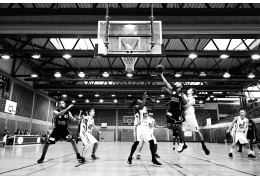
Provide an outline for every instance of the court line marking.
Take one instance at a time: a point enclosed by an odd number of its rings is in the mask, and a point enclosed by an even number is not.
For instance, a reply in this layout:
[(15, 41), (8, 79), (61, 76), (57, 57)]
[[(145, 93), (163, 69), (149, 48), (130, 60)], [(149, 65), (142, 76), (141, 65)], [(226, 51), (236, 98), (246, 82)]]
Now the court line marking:
[[(10, 170), (3, 172), (0, 173), (0, 174), (4, 174), (10, 172), (17, 171), (18, 170), (25, 169), (25, 168), (37, 165), (39, 165), (39, 163), (36, 163), (22, 167)], [(57, 158), (51, 159), (47, 161), (45, 162), (47, 162), (61, 158), (71, 155), (73, 154), (68, 154), (70, 155), (65, 155)]]
[(47, 169), (51, 167), (55, 166), (62, 163), (69, 161), (70, 160), (67, 160), (63, 161), (53, 165), (47, 167), (33, 172), (31, 172), (27, 174), (24, 175), (27, 176), (41, 171), (45, 169)]
[(207, 162), (209, 162), (213, 164), (215, 164), (219, 166), (225, 167), (225, 168), (234, 170), (239, 172), (253, 176), (258, 176), (254, 174), (253, 174), (238, 170), (239, 169), (233, 169), (235, 168), (228, 167), (217, 162), (211, 161), (213, 160), (205, 159), (201, 158), (190, 155), (185, 154), (181, 154), (183, 155), (197, 159)]
[[(220, 156), (226, 157), (230, 159), (238, 159), (243, 160), (249, 162), (253, 163), (252, 162), (260, 163), (257, 159), (258, 158), (248, 158), (244, 159), (246, 158), (241, 158), (236, 156), (231, 158), (225, 155), (219, 154), (214, 153), (210, 152), (210, 156), (212, 154)], [(194, 149), (192, 150), (194, 151), (201, 152), (201, 151)]]
[[(114, 145), (113, 144), (109, 146), (98, 151), (100, 152), (104, 151), (113, 147)], [(85, 164), (89, 164), (90, 162), (87, 161), (87, 163), (80, 163), (74, 167), (78, 167)], [(99, 161), (94, 160), (90, 163), (94, 163), (96, 161), (97, 162), (101, 162)]]

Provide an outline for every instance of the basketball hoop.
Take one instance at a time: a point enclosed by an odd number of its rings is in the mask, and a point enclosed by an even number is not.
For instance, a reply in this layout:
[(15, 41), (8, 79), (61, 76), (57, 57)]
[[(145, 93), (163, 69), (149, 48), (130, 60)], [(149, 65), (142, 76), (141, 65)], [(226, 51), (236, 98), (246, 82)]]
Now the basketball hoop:
[(130, 126), (132, 122), (132, 119), (127, 119), (128, 125)]
[(125, 65), (125, 71), (129, 72), (133, 72), (134, 71), (134, 67), (136, 62), (138, 58), (139, 57), (121, 57), (121, 58)]

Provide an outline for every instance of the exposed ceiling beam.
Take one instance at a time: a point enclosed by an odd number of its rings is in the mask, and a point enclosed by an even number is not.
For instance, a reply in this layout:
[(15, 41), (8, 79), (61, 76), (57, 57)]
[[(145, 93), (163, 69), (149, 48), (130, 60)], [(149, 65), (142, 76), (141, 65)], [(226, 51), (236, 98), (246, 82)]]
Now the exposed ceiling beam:
[[(153, 8), (153, 12), (155, 17), (166, 16), (260, 16), (259, 8), (247, 8), (241, 9), (227, 8), (229, 9), (217, 8), (206, 9), (202, 8), (186, 8), (182, 9), (174, 8)], [(79, 8), (81, 9), (75, 8), (61, 8), (57, 9), (43, 8), (36, 8), (38, 9), (30, 8), (19, 9), (17, 8), (13, 9), (1, 8), (0, 16), (28, 16), (26, 15), (36, 16), (71, 15), (79, 15), (106, 16), (106, 8)], [(109, 16), (148, 16), (152, 13), (150, 8), (109, 8)]]
[[(143, 85), (138, 86), (126, 85), (80, 85), (70, 84), (72, 85), (66, 84), (53, 84), (49, 85), (43, 84), (35, 84), (33, 88), (50, 91), (57, 90), (75, 91), (75, 90), (84, 92), (91, 91), (98, 92), (113, 91), (115, 92), (120, 91), (135, 92), (140, 91), (155, 92), (153, 91), (160, 92), (162, 87), (162, 85), (145, 86)], [(183, 89), (187, 89), (191, 87), (198, 89), (196, 90), (199, 91), (226, 91), (231, 92), (236, 91), (241, 92), (244, 88), (240, 85), (220, 85), (216, 86), (214, 85), (202, 86), (198, 85), (194, 85), (190, 86), (188, 85)]]
[[(78, 82), (83, 81), (111, 81), (116, 82), (120, 81), (131, 82), (161, 82), (163, 81), (159, 78), (156, 78), (148, 79), (147, 76), (142, 76), (147, 78), (143, 79), (121, 78), (104, 78), (100, 79), (94, 78), (93, 79), (89, 78), (74, 78), (76, 79), (68, 78), (58, 78), (60, 79), (54, 78), (26, 78), (23, 80), (28, 81), (37, 81), (56, 82), (64, 82), (69, 81), (73, 82), (74, 81)], [(215, 76), (211, 78), (200, 78), (193, 76), (189, 77), (191, 78), (186, 77), (176, 78), (167, 78), (167, 76), (166, 75), (167, 80), (177, 82), (175, 81), (184, 82), (239, 82), (243, 83), (248, 82), (253, 82), (253, 80), (245, 77), (243, 78), (239, 78), (231, 79), (233, 78), (226, 79), (221, 76)], [(254, 78), (254, 81), (256, 81), (260, 80), (260, 77), (256, 78)], [(117, 76), (118, 75), (114, 76), (117, 77)], [(215, 78), (218, 77), (220, 78)]]
[[(12, 50), (10, 53), (10, 50), (0, 50), (0, 54), (9, 53), (13, 55), (18, 58), (21, 57), (31, 57), (32, 54), (37, 53), (41, 54), (42, 57), (55, 58), (53, 57), (61, 58), (62, 56), (63, 55), (67, 53), (71, 54), (73, 58), (85, 58), (90, 57), (88, 58), (93, 58), (95, 54), (94, 50), (56, 50), (38, 49), (30, 50), (23, 49), (19, 50)], [(189, 54), (194, 53), (198, 55), (198, 57), (215, 58), (219, 58), (221, 54), (225, 54), (229, 55), (230, 58), (249, 58), (254, 54), (258, 54), (260, 51), (258, 50), (254, 50), (250, 51), (246, 50), (232, 51), (216, 51), (210, 50), (212, 51), (190, 50), (166, 50), (165, 52), (165, 56), (168, 57), (187, 57)], [(132, 54), (126, 55), (128, 54), (124, 55), (125, 56), (146, 57), (144, 56), (150, 57), (152, 56), (155, 57), (160, 55), (150, 54), (145, 55), (141, 54)], [(122, 55), (118, 54), (110, 54), (103, 57), (122, 57)]]
[[(154, 15), (158, 21), (162, 21), (162, 32), (163, 38), (205, 38), (203, 39), (212, 38), (259, 38), (260, 34), (260, 12), (258, 8), (252, 9), (234, 9), (230, 8), (226, 9), (205, 9), (201, 8), (197, 9), (191, 8), (181, 9), (173, 8), (154, 8)], [(25, 37), (29, 38), (38, 37), (76, 37), (74, 38), (81, 37), (97, 37), (97, 22), (104, 19), (106, 13), (104, 8), (87, 9), (83, 8), (75, 8), (69, 9), (65, 8), (57, 9), (28, 8), (20, 9), (16, 8), (12, 9), (4, 9), (2, 8), (0, 12), (0, 37)], [(149, 21), (150, 8), (110, 8), (111, 21)]]
[[(20, 27), (13, 27), (13, 29), (11, 33), (8, 29), (10, 28), (6, 28), (0, 27), (0, 38), (97, 38), (97, 32), (93, 31), (95, 32), (80, 31), (76, 28), (73, 28), (67, 27), (73, 31), (73, 29), (77, 29), (74, 33), (70, 33), (65, 29), (66, 27), (53, 31), (48, 31), (46, 35), (42, 32), (47, 28), (43, 27), (38, 34), (37, 31), (39, 30), (33, 31), (34, 28), (30, 28), (30, 30), (24, 32), (24, 28)], [(206, 30), (199, 30), (195, 33), (195, 28), (189, 30), (185, 28), (183, 31), (180, 29), (175, 31), (169, 32), (163, 31), (162, 38), (165, 39), (260, 39), (260, 32), (256, 30), (252, 32), (251, 31), (252, 29), (248, 31), (247, 30), (248, 34), (242, 34), (247, 32), (240, 32), (236, 33), (234, 30), (232, 33), (227, 33), (223, 34), (219, 29), (219, 32), (215, 32), (215, 33), (209, 31), (207, 32), (211, 34), (207, 34)], [(60, 33), (57, 32), (60, 31)]]

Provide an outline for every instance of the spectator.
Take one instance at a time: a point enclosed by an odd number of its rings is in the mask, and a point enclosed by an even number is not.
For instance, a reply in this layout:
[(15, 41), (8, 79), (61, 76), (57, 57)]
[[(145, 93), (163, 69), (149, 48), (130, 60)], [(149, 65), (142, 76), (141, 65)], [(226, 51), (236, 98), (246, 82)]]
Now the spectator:
[(19, 135), (20, 133), (20, 129), (16, 129), (18, 130), (13, 134), (15, 135)]
[(22, 129), (19, 134), (20, 135), (24, 135), (24, 133)]
[(30, 135), (28, 130), (25, 130), (24, 135)]

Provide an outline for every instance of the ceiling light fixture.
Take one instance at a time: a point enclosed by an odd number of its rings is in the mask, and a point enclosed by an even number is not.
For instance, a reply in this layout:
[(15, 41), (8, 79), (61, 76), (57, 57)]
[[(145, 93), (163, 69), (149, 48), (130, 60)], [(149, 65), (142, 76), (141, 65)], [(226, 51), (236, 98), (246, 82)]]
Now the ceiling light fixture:
[(98, 92), (96, 95), (95, 93), (95, 97), (99, 97), (99, 96)]
[(65, 54), (64, 53), (63, 58), (67, 59), (71, 59), (69, 58), (73, 57), (69, 54)]
[(223, 53), (220, 57), (220, 58), (225, 59), (229, 57), (228, 55), (224, 54)]
[(130, 78), (134, 75), (130, 72), (128, 72), (126, 76)]
[(181, 77), (181, 73), (176, 72), (178, 73), (175, 74), (175, 77), (178, 77), (176, 78)]
[(76, 103), (76, 100), (72, 100), (72, 103)]
[(0, 56), (2, 57), (1, 58), (6, 60), (10, 59), (10, 55), (6, 54), (4, 54)]
[(31, 57), (35, 59), (38, 59), (42, 56), (39, 54), (33, 54)]
[(247, 77), (251, 79), (255, 77), (254, 73), (249, 73)]
[(256, 60), (260, 59), (260, 55), (259, 54), (255, 54), (250, 57), (254, 60)]
[(62, 97), (66, 98), (68, 96), (65, 94), (63, 94)]
[(103, 74), (103, 77), (109, 77), (109, 73), (107, 72), (103, 72), (102, 76)]
[(117, 103), (119, 101), (116, 99), (114, 99), (114, 103)]
[(117, 95), (113, 94), (110, 96), (114, 97)]
[(78, 73), (78, 75), (80, 78), (84, 78), (85, 77), (85, 73), (81, 71), (81, 72)]
[(163, 94), (159, 95), (162, 97), (165, 97), (165, 95)]
[(77, 96), (82, 97), (83, 97), (83, 94), (80, 94)]
[(57, 72), (53, 75), (57, 78), (60, 78), (61, 77), (61, 73), (59, 72)]
[(102, 103), (105, 101), (102, 99), (100, 99), (99, 102)]
[(193, 53), (189, 55), (189, 58), (193, 59), (197, 58), (197, 55)]
[(156, 100), (156, 103), (160, 103), (160, 100)]
[(38, 74), (36, 73), (32, 73), (31, 76), (31, 77), (35, 78), (38, 77)]
[(230, 78), (231, 75), (227, 72), (225, 72), (223, 76), (225, 78)]
[(86, 99), (85, 102), (88, 103), (89, 103), (89, 99)]
[(204, 72), (202, 72), (198, 75), (201, 77), (206, 77), (206, 73)]

